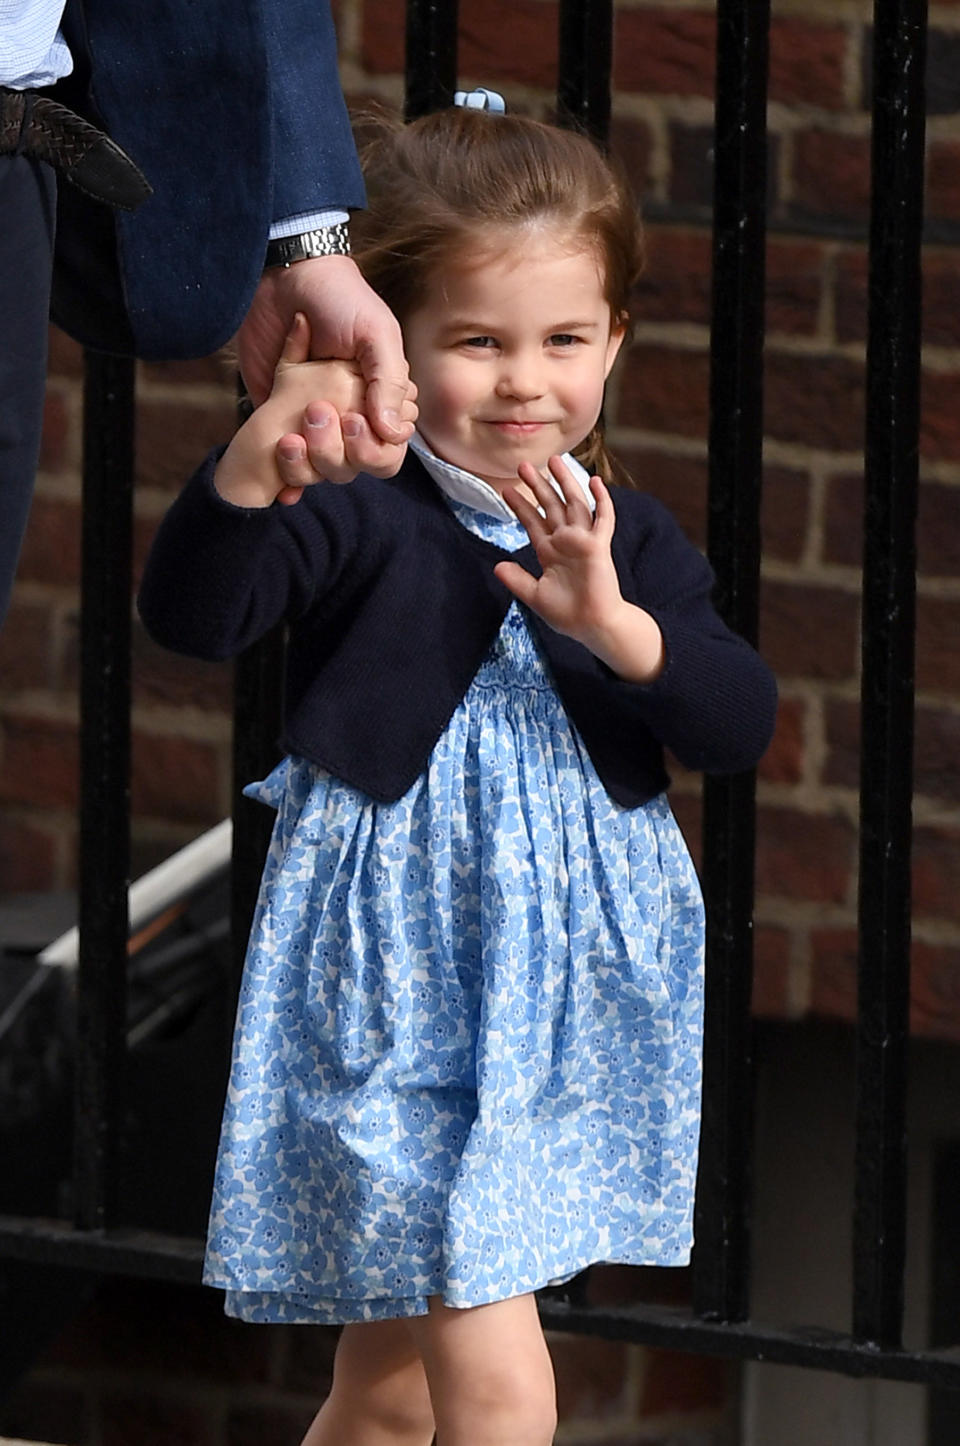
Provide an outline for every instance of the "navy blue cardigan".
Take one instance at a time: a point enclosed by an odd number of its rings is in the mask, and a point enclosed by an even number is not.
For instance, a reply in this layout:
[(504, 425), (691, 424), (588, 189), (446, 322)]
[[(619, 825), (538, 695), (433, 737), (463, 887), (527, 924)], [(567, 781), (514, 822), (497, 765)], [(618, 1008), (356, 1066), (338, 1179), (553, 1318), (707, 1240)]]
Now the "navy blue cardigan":
[[(396, 478), (385, 481), (363, 475), (347, 487), (319, 483), (291, 508), (242, 509), (223, 501), (211, 483), (217, 452), (194, 475), (161, 524), (146, 566), (138, 605), (149, 633), (165, 647), (204, 659), (233, 657), (285, 617), (290, 625), (283, 748), (306, 757), (378, 801), (395, 801), (414, 783), (496, 636), (513, 597), (492, 573), (495, 562), (512, 554), (474, 536), (460, 524), (412, 452)], [(666, 661), (660, 676), (648, 686), (623, 681), (584, 647), (527, 613), (562, 701), (612, 798), (628, 808), (645, 802), (666, 787), (664, 745), (688, 768), (713, 772), (737, 772), (755, 765), (769, 743), (777, 704), (772, 675), (752, 648), (726, 628), (711, 605), (712, 571), (661, 504), (637, 491), (613, 488), (617, 520), (612, 549), (624, 597), (649, 611), (663, 631)], [(530, 545), (511, 555), (531, 571), (540, 572)]]

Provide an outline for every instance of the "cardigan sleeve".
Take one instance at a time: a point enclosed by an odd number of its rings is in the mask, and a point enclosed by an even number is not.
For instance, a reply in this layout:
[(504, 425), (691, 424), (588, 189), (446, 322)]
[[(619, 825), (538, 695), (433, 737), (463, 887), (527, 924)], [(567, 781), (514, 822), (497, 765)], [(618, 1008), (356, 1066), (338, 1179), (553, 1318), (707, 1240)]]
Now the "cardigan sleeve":
[(299, 617), (339, 583), (346, 563), (357, 556), (359, 530), (348, 498), (331, 496), (332, 484), (320, 484), (310, 492), (326, 491), (325, 499), (308, 494), (294, 505), (249, 510), (226, 502), (214, 488), (213, 473), (223, 449), (211, 453), (186, 486), (161, 523), (148, 556), (138, 598), (139, 611), (150, 636), (171, 650), (211, 661), (234, 657), (280, 622)]
[[(775, 725), (777, 693), (772, 673), (754, 649), (725, 625), (713, 605), (714, 573), (701, 553), (691, 544), (667, 510), (651, 498), (645, 498), (640, 527), (624, 527), (629, 553), (620, 566), (623, 595), (650, 613), (662, 631), (665, 654), (664, 667), (654, 682), (642, 686), (609, 676), (618, 706), (640, 721), (686, 767), (703, 772), (739, 772), (755, 765), (768, 747)], [(624, 521), (632, 510), (627, 501)]]

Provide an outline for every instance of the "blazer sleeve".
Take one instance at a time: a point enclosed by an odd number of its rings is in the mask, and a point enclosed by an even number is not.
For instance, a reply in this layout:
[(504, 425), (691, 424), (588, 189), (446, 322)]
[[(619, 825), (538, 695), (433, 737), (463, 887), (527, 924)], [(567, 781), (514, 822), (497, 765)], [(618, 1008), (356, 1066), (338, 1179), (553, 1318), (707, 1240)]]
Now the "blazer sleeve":
[(58, 90), (59, 98), (106, 129), (144, 170), (154, 192), (133, 214), (115, 214), (67, 185), (60, 188), (53, 312), (56, 320), (83, 344), (157, 360), (208, 355), (235, 334), (259, 282), (271, 221), (321, 206), (351, 207), (363, 204), (363, 185), (338, 77), (335, 33), (327, 0), (156, 0), (146, 7), (109, 0), (69, 0), (63, 24), (75, 61), (75, 72)]
[[(713, 604), (714, 573), (704, 557), (689, 541), (667, 510), (653, 499), (636, 496), (643, 513), (613, 541), (624, 596), (650, 613), (662, 631), (665, 653), (664, 667), (655, 681), (647, 685), (630, 684), (609, 675), (618, 706), (637, 718), (684, 766), (699, 771), (725, 773), (742, 771), (756, 765), (770, 743), (776, 719), (777, 691), (773, 675), (758, 653), (722, 621)], [(630, 515), (629, 498), (623, 510)]]

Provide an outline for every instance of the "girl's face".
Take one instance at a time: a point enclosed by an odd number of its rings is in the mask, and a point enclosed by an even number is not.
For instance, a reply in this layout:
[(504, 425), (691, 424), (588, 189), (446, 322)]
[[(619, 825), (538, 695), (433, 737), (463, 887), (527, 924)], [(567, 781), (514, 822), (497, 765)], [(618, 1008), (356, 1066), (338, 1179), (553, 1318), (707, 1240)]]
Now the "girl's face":
[(557, 240), (539, 227), (517, 233), (517, 244), (504, 251), (488, 251), (478, 261), (441, 268), (431, 277), (424, 303), (408, 317), (402, 329), (411, 374), (419, 389), (419, 431), (438, 456), (481, 477), (497, 490), (516, 482), (519, 462), (528, 461), (541, 468), (550, 456), (570, 450), (586, 437), (599, 416), (605, 382), (623, 338), (623, 327), (613, 323), (596, 255), (581, 242)]

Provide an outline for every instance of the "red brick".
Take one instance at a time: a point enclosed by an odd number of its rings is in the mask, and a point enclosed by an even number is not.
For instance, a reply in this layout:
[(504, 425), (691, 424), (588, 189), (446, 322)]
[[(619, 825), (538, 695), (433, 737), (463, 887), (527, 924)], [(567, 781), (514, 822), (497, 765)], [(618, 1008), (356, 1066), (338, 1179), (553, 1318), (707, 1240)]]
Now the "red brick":
[(960, 372), (945, 373), (928, 370), (923, 375), (922, 390), (920, 439), (920, 453), (929, 459), (953, 461), (960, 460)]
[(575, 1420), (605, 1420), (624, 1412), (629, 1382), (630, 1348), (623, 1343), (552, 1332), (548, 1337), (548, 1343), (556, 1374), (558, 1411), (560, 1422)]
[(707, 467), (704, 460), (643, 448), (617, 449), (617, 455), (638, 487), (663, 502), (691, 540), (701, 548), (705, 545), (706, 525)]
[(178, 491), (211, 447), (227, 443), (235, 430), (235, 413), (232, 403), (226, 398), (208, 407), (192, 406), (181, 399), (176, 402), (140, 401), (137, 410), (137, 480), (140, 484)]
[(780, 698), (776, 728), (773, 740), (759, 767), (759, 776), (769, 782), (793, 784), (800, 782), (803, 776), (804, 736), (806, 705), (801, 699)]
[(912, 949), (911, 1004), (911, 1024), (913, 1032), (928, 1037), (960, 1041), (960, 948), (934, 945), (915, 940)]
[[(960, 713), (948, 709), (920, 705), (915, 712), (914, 793), (947, 803), (960, 805)], [(826, 729), (827, 757), (824, 770), (824, 782), (852, 788), (859, 788), (860, 754), (860, 708), (856, 702), (832, 701), (826, 705)]]
[(845, 28), (792, 19), (775, 20), (771, 26), (770, 43), (770, 99), (790, 105), (810, 104), (829, 109), (845, 108), (845, 62), (849, 35)]
[(918, 689), (942, 693), (947, 692), (960, 693), (960, 648), (956, 645), (960, 634), (960, 600), (922, 596), (917, 599), (917, 635), (916, 678)]
[(192, 821), (212, 825), (221, 817), (220, 780), (220, 754), (212, 745), (191, 739), (140, 734), (134, 736), (131, 785), (132, 806), (134, 813), (181, 821)]
[(929, 143), (928, 150), (927, 194), (927, 212), (931, 219), (960, 221), (960, 142), (953, 140), (937, 140)]
[(860, 774), (860, 706), (856, 701), (828, 700), (825, 706), (825, 726), (827, 751), (823, 769), (823, 779), (825, 783), (855, 789), (859, 788)]
[(856, 674), (859, 653), (858, 630), (859, 604), (854, 596), (827, 588), (784, 582), (767, 581), (761, 587), (760, 645), (764, 656), (781, 678), (818, 678), (841, 682)]
[(35, 496), (32, 506), (21, 552), (17, 575), (22, 580), (51, 583), (61, 586), (78, 586), (80, 581), (81, 513), (79, 502)]
[[(960, 347), (960, 259), (955, 251), (937, 251), (927, 248), (923, 262), (923, 336), (926, 344), (948, 347)], [(867, 326), (868, 268), (866, 254), (861, 249), (844, 251), (839, 258), (836, 285), (836, 329), (839, 341), (861, 341), (866, 338)]]
[(58, 852), (57, 841), (53, 832), (7, 817), (0, 819), (0, 894), (12, 894), (29, 891), (46, 891), (55, 887)]
[(722, 1407), (734, 1393), (732, 1385), (731, 1368), (727, 1362), (713, 1357), (650, 1349), (647, 1354), (648, 1358), (641, 1399), (640, 1415), (643, 1419), (669, 1414), (671, 1418)]
[(857, 936), (855, 931), (847, 929), (816, 930), (811, 936), (812, 967), (811, 974), (810, 1007), (814, 1014), (847, 1020), (856, 1018), (857, 1000)]
[[(925, 1037), (960, 1040), (960, 949), (913, 940), (911, 952), (911, 1000), (910, 1015), (911, 1033)], [(812, 935), (813, 962), (811, 1004), (814, 1013), (853, 1020), (857, 1011), (857, 936), (854, 930), (825, 930)]]
[(847, 901), (854, 872), (856, 835), (853, 826), (844, 817), (805, 813), (783, 808), (761, 807), (758, 812), (757, 890), (759, 894), (840, 904)]
[(752, 995), (752, 1010), (756, 1017), (782, 1020), (791, 1014), (790, 995), (790, 936), (787, 931), (769, 926), (758, 926), (755, 932), (754, 951), (754, 973)]
[(177, 707), (191, 707), (208, 711), (229, 712), (232, 705), (233, 666), (229, 663), (208, 663), (173, 654), (153, 642), (138, 624), (133, 631), (132, 666), (134, 696), (138, 705), (157, 703)]
[(69, 809), (75, 807), (77, 796), (78, 742), (76, 724), (42, 718), (8, 717), (0, 721), (0, 801), (30, 805), (37, 808)]
[(840, 134), (834, 131), (816, 128), (798, 133), (795, 139), (793, 166), (793, 194), (791, 210), (800, 216), (821, 218), (862, 220), (868, 216), (870, 189), (870, 143), (867, 137)]
[(829, 562), (856, 567), (861, 566), (863, 553), (863, 507), (864, 487), (862, 474), (843, 473), (830, 477), (827, 484), (824, 512), (824, 559)]
[(809, 523), (810, 484), (807, 474), (782, 467), (768, 466), (764, 472), (761, 511), (762, 536), (764, 556), (787, 561), (799, 561), (804, 551)]
[(714, 136), (711, 128), (672, 123), (668, 130), (670, 165), (669, 196), (674, 205), (688, 209), (699, 209), (703, 214), (704, 222), (708, 219), (712, 205), (714, 176), (713, 157)]
[(702, 231), (658, 227), (647, 230), (647, 265), (636, 292), (635, 316), (638, 321), (694, 322), (707, 325), (710, 319), (711, 244), (709, 235)]
[(626, 360), (622, 377), (619, 422), (652, 431), (676, 434), (687, 437), (706, 437), (708, 423), (709, 358), (705, 352), (675, 349), (654, 344), (638, 344), (632, 348)]
[(52, 375), (79, 378), (83, 373), (83, 349), (79, 344), (58, 328), (51, 324), (48, 334), (48, 372)]
[(38, 471), (55, 474), (63, 472), (69, 463), (70, 419), (65, 396), (61, 391), (48, 388), (44, 400), (43, 425), (38, 465)]
[(825, 354), (790, 354), (769, 350), (766, 362), (766, 429), (769, 436), (811, 447), (835, 451), (860, 451), (864, 438), (864, 378), (862, 366), (846, 359)]
[(767, 325), (769, 331), (799, 335), (814, 335), (818, 329), (823, 276), (823, 253), (819, 245), (773, 239), (769, 242), (766, 263)]
[[(459, 69), (461, 76), (480, 77), (483, 82), (500, 79), (554, 89), (557, 63), (557, 28), (555, 8), (532, 0), (485, 0), (484, 5), (461, 5), (459, 33)], [(360, 54), (364, 67), (376, 74), (403, 71), (405, 10), (390, 0), (365, 0)]]
[(0, 635), (0, 675), (5, 693), (9, 694), (19, 689), (48, 687), (52, 683), (54, 671), (52, 620), (50, 609), (42, 604), (32, 604), (19, 601), (15, 593)]
[(652, 143), (650, 128), (645, 122), (629, 117), (614, 116), (612, 120), (610, 136), (611, 152), (625, 171), (634, 195), (640, 197), (648, 184)]
[(946, 919), (954, 924), (960, 921), (960, 831), (921, 826), (914, 829), (913, 848), (913, 901), (915, 918)]
[(621, 90), (665, 94), (712, 96), (714, 87), (716, 22), (712, 13), (694, 10), (630, 9), (617, 12), (613, 69), (615, 87)]
[(227, 347), (207, 357), (184, 361), (140, 363), (139, 375), (142, 382), (186, 387), (201, 386), (216, 386), (222, 389), (226, 403), (232, 405), (237, 395), (238, 373), (236, 358)]

